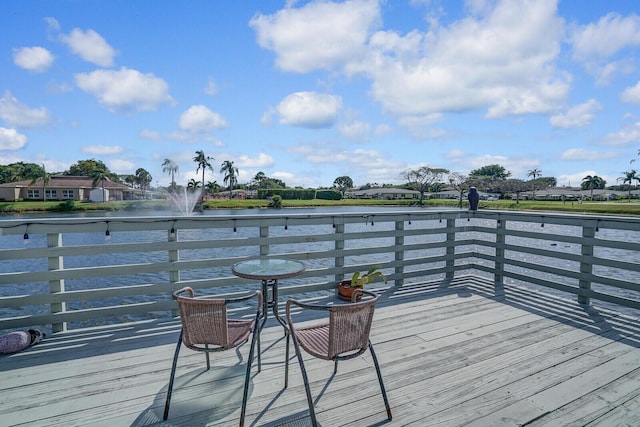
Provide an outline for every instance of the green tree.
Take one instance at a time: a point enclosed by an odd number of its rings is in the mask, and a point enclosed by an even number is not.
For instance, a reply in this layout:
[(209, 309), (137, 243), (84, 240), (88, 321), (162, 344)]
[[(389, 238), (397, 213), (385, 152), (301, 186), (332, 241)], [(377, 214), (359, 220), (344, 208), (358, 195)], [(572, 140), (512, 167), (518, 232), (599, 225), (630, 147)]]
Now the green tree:
[(223, 181), (226, 185), (228, 182), (229, 194), (229, 199), (232, 200), (232, 193), (233, 187), (237, 181), (237, 177), (239, 172), (237, 167), (235, 167), (233, 161), (225, 160), (221, 166), (220, 173), (224, 175)]
[(516, 193), (516, 203), (519, 204), (520, 194), (531, 189), (531, 182), (526, 182), (520, 179), (505, 179), (500, 185), (499, 189), (502, 194), (507, 193)]
[(195, 192), (199, 187), (200, 189), (201, 182), (196, 180), (192, 178), (193, 179), (190, 179), (187, 185), (187, 189), (190, 191)]
[(471, 171), (469, 175), (471, 177), (489, 177), (495, 180), (504, 180), (511, 176), (511, 173), (507, 171), (503, 166), (496, 164), (488, 165), (475, 170)]
[(262, 184), (267, 177), (264, 173), (265, 172), (260, 171), (253, 177), (248, 187), (253, 190), (257, 190), (258, 188), (262, 188)]
[(203, 150), (196, 151), (196, 155), (192, 160), (198, 164), (196, 174), (202, 169), (202, 183), (206, 182), (205, 181), (205, 172), (207, 168), (213, 173), (213, 168), (209, 161), (210, 160), (214, 160), (212, 157), (206, 156)]
[(463, 197), (465, 192), (469, 190), (468, 177), (462, 173), (456, 172), (452, 172), (448, 177), (449, 185), (455, 189), (458, 193), (459, 199), (459, 207), (462, 208), (463, 204)]
[(343, 198), (344, 198), (345, 192), (350, 189), (353, 188), (353, 180), (348, 176), (340, 176), (335, 179), (333, 183), (333, 186), (338, 189), (341, 193)]
[(179, 167), (177, 163), (172, 160), (165, 158), (165, 159), (162, 164), (162, 172), (165, 173), (169, 174), (171, 177), (171, 190), (175, 192), (176, 188), (175, 177), (175, 175), (178, 171)]
[(640, 177), (637, 175), (637, 171), (635, 170), (630, 170), (632, 171), (627, 171), (623, 172), (623, 176), (618, 178), (618, 181), (622, 181), (623, 184), (628, 184), (628, 197), (630, 203), (632, 197), (631, 194), (631, 185), (634, 180), (639, 181), (640, 181)]
[(214, 194), (218, 192), (220, 187), (216, 180), (212, 182), (210, 180), (204, 187), (207, 194)]
[(590, 190), (590, 199), (593, 200), (593, 189), (602, 189), (606, 186), (606, 181), (602, 178), (596, 175), (586, 175), (582, 180), (581, 188)]
[(47, 201), (46, 194), (46, 190), (47, 186), (50, 181), (51, 175), (45, 171), (47, 170), (46, 169), (44, 164), (42, 164), (42, 175), (38, 176), (38, 175), (33, 176), (29, 185), (33, 185), (36, 183), (38, 179), (42, 179), (43, 201)]
[(102, 161), (94, 159), (88, 159), (79, 161), (72, 165), (70, 167), (67, 171), (63, 172), (63, 175), (72, 176), (86, 176), (91, 177), (91, 173), (96, 169), (105, 170), (105, 176), (111, 180), (117, 182), (121, 182), (117, 174), (112, 173), (106, 165)]
[(96, 188), (100, 183), (102, 190), (102, 202), (106, 202), (105, 182), (108, 178), (109, 173), (107, 168), (102, 163), (102, 166), (98, 165), (93, 169), (89, 172), (88, 176), (92, 179), (92, 188)]
[(449, 173), (448, 169), (440, 168), (433, 168), (426, 166), (424, 166), (417, 169), (407, 169), (401, 173), (401, 177), (406, 181), (408, 188), (418, 191), (420, 195), (419, 203), (422, 205), (424, 202), (424, 194), (430, 190), (430, 188), (433, 184), (441, 181), (444, 175)]
[(135, 173), (136, 181), (140, 187), (143, 191), (143, 198), (147, 198), (145, 193), (149, 186), (152, 181), (152, 175), (147, 171), (143, 168), (138, 168)]
[(17, 162), (2, 166), (0, 164), (0, 183), (5, 183), (28, 180), (42, 177), (44, 173), (44, 167), (34, 163)]
[(536, 179), (542, 175), (542, 171), (539, 169), (535, 168), (533, 169), (528, 171), (526, 175), (528, 177), (530, 177), (532, 181), (531, 184), (533, 199), (535, 199), (536, 183)]

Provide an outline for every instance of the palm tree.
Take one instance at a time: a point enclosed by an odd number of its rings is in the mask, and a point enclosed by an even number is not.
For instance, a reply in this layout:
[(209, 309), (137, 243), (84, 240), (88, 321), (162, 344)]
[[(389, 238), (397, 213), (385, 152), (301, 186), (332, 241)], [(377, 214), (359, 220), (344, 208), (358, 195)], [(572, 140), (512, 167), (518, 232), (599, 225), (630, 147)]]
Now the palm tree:
[(209, 181), (205, 186), (205, 190), (207, 193), (212, 195), (218, 191), (219, 187), (217, 181), (212, 181), (214, 182)]
[(535, 190), (536, 192), (535, 180), (542, 175), (542, 171), (536, 168), (533, 169), (528, 171), (526, 175), (527, 177), (531, 177), (532, 179), (532, 194), (534, 201), (535, 199)]
[(618, 178), (618, 181), (622, 181), (624, 183), (622, 184), (628, 183), (628, 198), (630, 203), (631, 201), (631, 185), (634, 180), (636, 180), (640, 181), (640, 178), (635, 170), (630, 170), (632, 171), (627, 171), (623, 172), (623, 176)]
[(188, 183), (187, 185), (187, 189), (194, 192), (199, 188), (200, 188), (200, 181), (198, 181), (192, 178)]
[(203, 150), (196, 151), (196, 156), (192, 159), (198, 164), (197, 173), (202, 169), (202, 183), (206, 182), (205, 181), (205, 170), (208, 169), (213, 172), (212, 166), (209, 162), (209, 160), (214, 160), (212, 157), (206, 156)]
[(590, 198), (593, 202), (593, 192), (594, 188), (601, 188), (603, 187), (605, 182), (604, 179), (596, 175), (590, 176), (592, 175), (588, 175), (583, 178), (582, 182), (585, 187), (586, 185), (586, 188), (590, 189)]
[(89, 176), (92, 180), (92, 188), (96, 188), (100, 183), (102, 190), (102, 202), (106, 202), (105, 185), (105, 181), (108, 177), (108, 173), (106, 169), (100, 166), (98, 166), (90, 171)]
[(29, 185), (30, 186), (34, 185), (40, 177), (41, 178), (42, 178), (43, 201), (47, 201), (46, 194), (46, 189), (47, 185), (50, 181), (51, 175), (46, 172), (46, 169), (44, 164), (42, 164), (42, 176), (41, 176), (35, 171), (36, 173), (31, 176), (31, 181)]
[(176, 187), (175, 180), (175, 175), (178, 171), (179, 168), (177, 164), (173, 161), (169, 159), (165, 159), (163, 163), (162, 164), (162, 172), (169, 174), (171, 177), (171, 190), (175, 192)]
[(225, 160), (222, 164), (220, 171), (220, 173), (224, 174), (223, 182), (229, 184), (229, 199), (232, 200), (232, 192), (234, 184), (237, 182), (238, 168), (234, 166), (234, 161)]

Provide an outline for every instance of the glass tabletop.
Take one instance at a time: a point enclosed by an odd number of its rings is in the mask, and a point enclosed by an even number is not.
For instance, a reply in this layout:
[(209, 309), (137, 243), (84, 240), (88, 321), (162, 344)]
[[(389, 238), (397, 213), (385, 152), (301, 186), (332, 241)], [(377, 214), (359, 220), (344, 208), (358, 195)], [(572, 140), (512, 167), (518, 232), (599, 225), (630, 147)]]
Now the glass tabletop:
[(261, 280), (271, 280), (288, 278), (297, 276), (301, 274), (305, 271), (305, 266), (300, 262), (292, 260), (273, 258), (262, 258), (243, 261), (235, 264), (232, 268), (233, 273), (237, 276), (245, 278)]

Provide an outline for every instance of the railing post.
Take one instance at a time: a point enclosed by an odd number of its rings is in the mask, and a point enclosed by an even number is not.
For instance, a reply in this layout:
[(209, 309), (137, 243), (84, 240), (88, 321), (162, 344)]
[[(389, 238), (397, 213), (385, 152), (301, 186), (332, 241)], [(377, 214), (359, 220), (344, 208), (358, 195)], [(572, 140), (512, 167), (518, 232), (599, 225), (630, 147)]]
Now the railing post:
[[(50, 256), (48, 259), (48, 270), (51, 271), (64, 269), (64, 260), (62, 256)], [(59, 279), (55, 280), (49, 280), (49, 288), (51, 294), (64, 293), (65, 291), (65, 286), (64, 279)], [(47, 234), (47, 247), (49, 248), (62, 247), (62, 233), (53, 233), (51, 234)], [(50, 303), (50, 310), (52, 314), (66, 311), (66, 302)], [(67, 330), (67, 325), (65, 321), (61, 323), (52, 323), (52, 332), (61, 332)]]
[[(260, 226), (259, 230), (260, 238), (266, 239), (269, 235), (269, 227), (267, 226)], [(266, 244), (261, 244), (260, 247), (260, 256), (267, 256), (269, 253), (269, 245), (268, 243)]]
[(506, 221), (499, 218), (496, 221), (496, 247), (495, 251), (494, 274), (494, 283), (497, 285), (503, 283), (504, 269), (505, 260), (504, 258), (505, 250), (504, 252), (505, 240)]
[[(334, 266), (339, 269), (340, 272), (335, 274), (335, 281), (338, 282), (344, 279), (343, 269), (345, 262), (344, 253), (343, 251), (345, 247), (344, 234), (345, 225), (342, 223), (336, 223), (335, 226), (335, 230), (334, 234), (335, 238), (335, 242), (334, 247), (336, 251), (336, 255), (334, 259)], [(337, 292), (337, 285), (336, 287), (336, 294)]]
[(404, 273), (404, 264), (400, 261), (404, 261), (404, 234), (402, 233), (404, 230), (404, 221), (395, 221), (395, 232), (396, 230), (395, 243), (396, 248), (395, 255), (396, 266), (395, 269), (395, 275), (394, 286), (402, 286), (404, 283), (403, 275)]
[(455, 243), (456, 239), (455, 226), (455, 218), (447, 218), (446, 223), (447, 230), (446, 235), (446, 267), (445, 280), (451, 280), (454, 278), (455, 266)]
[[(581, 253), (582, 257), (581, 256), (580, 269), (581, 277), (579, 280), (579, 289), (590, 290), (591, 288), (591, 277), (593, 269), (592, 261), (594, 252), (593, 240), (595, 236), (595, 226), (591, 226), (583, 225)], [(579, 304), (590, 304), (590, 298), (579, 294), (578, 299)]]

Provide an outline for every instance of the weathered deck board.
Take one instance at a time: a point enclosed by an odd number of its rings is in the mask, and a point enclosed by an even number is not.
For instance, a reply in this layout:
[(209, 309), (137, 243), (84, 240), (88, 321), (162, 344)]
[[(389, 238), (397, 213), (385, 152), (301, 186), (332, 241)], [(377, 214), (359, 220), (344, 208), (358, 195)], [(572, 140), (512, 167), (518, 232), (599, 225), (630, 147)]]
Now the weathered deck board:
[[(495, 289), (492, 284), (470, 277), (447, 286), (435, 282), (388, 289), (381, 298), (371, 334), (379, 358), (394, 417), (389, 425), (529, 425), (538, 426), (571, 425), (636, 425), (640, 424), (640, 323), (635, 319), (602, 310), (582, 307), (570, 301), (517, 288)], [(25, 352), (0, 358), (0, 425), (49, 426), (238, 425), (245, 363), (233, 351), (215, 355), (212, 369), (205, 373), (203, 355), (182, 349), (169, 421), (162, 423), (161, 418), (172, 357), (180, 323), (174, 319), (158, 321), (57, 334)], [(386, 415), (369, 353), (360, 358), (340, 363), (337, 375), (332, 378), (333, 363), (305, 357), (319, 423), (326, 426), (364, 426), (386, 424)], [(289, 388), (283, 391), (285, 348), (282, 327), (271, 325), (262, 332), (262, 373), (254, 367), (246, 425), (308, 425), (308, 415), (301, 375), (295, 357), (290, 362)], [(246, 345), (240, 350), (243, 358), (247, 355)]]

